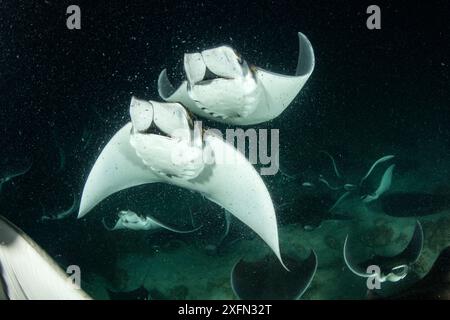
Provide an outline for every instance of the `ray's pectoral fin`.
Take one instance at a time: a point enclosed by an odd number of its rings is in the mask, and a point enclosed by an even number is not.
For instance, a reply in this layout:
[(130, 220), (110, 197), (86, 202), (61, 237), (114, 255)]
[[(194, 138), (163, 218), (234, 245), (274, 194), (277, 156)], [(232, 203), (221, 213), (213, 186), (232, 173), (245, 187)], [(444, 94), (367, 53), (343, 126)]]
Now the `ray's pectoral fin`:
[[(271, 197), (261, 177), (244, 155), (237, 150), (231, 145), (219, 138), (208, 134), (205, 138), (205, 143), (212, 151), (216, 160), (213, 164), (208, 166), (205, 171), (209, 173), (206, 177), (200, 176), (196, 179), (192, 180), (190, 189), (196, 190), (205, 195), (208, 199), (224, 208), (249, 227), (264, 240), (273, 251), (283, 265), (280, 252), (278, 236), (277, 219)], [(252, 202), (247, 200), (252, 198)]]
[(118, 131), (108, 143), (102, 151), (91, 170), (83, 190), (78, 217), (80, 218), (84, 216), (100, 202), (109, 196), (117, 192), (134, 186), (161, 181), (163, 179), (145, 166), (142, 161), (137, 155), (130, 143), (130, 133), (132, 128), (132, 124), (128, 123)]
[(382, 195), (387, 192), (390, 188), (392, 183), (393, 171), (396, 165), (392, 165), (388, 167), (388, 168), (384, 173), (381, 179), (378, 187), (373, 194), (367, 195), (362, 197), (362, 201), (365, 203), (369, 203), (377, 199)]
[[(143, 184), (159, 182), (163, 182), (171, 184), (201, 193), (207, 198), (230, 212), (260, 236), (274, 252), (282, 264), (278, 235), (277, 221), (271, 197), (261, 177), (244, 155), (231, 145), (220, 138), (210, 134), (203, 135), (203, 146), (183, 144), (181, 149), (178, 142), (184, 143), (184, 133), (180, 132), (180, 139), (146, 132), (132, 132), (132, 124), (128, 123), (113, 136), (99, 156), (89, 175), (82, 194), (79, 217), (82, 217), (101, 201), (112, 194), (124, 189)], [(181, 175), (168, 175), (158, 171), (168, 169)], [(160, 118), (163, 114), (155, 114), (154, 116), (158, 121), (165, 120)], [(177, 156), (174, 163), (173, 155)], [(170, 121), (164, 123), (170, 125)]]
[(347, 235), (344, 243), (343, 252), (344, 262), (351, 272), (360, 277), (369, 277), (372, 275), (368, 273), (367, 272), (367, 268), (362, 267), (360, 264), (356, 263), (356, 262), (349, 247), (349, 236)]
[(252, 262), (247, 262), (242, 259), (237, 262), (233, 268), (231, 274), (231, 286), (236, 296), (241, 299), (250, 300), (293, 300), (300, 299), (311, 283), (317, 269), (317, 257), (313, 249), (308, 258), (302, 261), (289, 257), (285, 258), (287, 265), (291, 271), (287, 271), (280, 266), (272, 256), (266, 256), (260, 260)]
[(187, 92), (187, 82), (185, 81), (177, 88), (174, 87), (168, 77), (167, 73), (167, 69), (163, 69), (160, 74), (158, 78), (158, 92), (161, 97), (166, 101), (181, 101), (183, 102), (191, 100)]
[[(414, 232), (408, 244), (402, 252), (394, 256), (382, 256), (376, 255), (370, 259), (359, 263), (354, 258), (348, 244), (349, 237), (347, 235), (344, 245), (343, 253), (345, 263), (350, 270), (355, 274), (361, 277), (369, 277), (376, 276), (382, 282), (387, 281), (392, 282), (396, 282), (406, 277), (409, 271), (411, 265), (417, 261), (423, 249), (423, 242), (424, 240), (422, 227), (419, 221), (416, 221)], [(380, 270), (376, 274), (374, 269), (369, 272), (369, 267), (375, 266)]]
[(406, 264), (412, 264), (416, 262), (419, 258), (421, 254), (423, 249), (424, 237), (423, 229), (421, 224), (417, 219), (414, 231), (410, 241), (407, 246), (398, 257), (400, 259)]
[(298, 32), (299, 42), (299, 53), (296, 74), (292, 76), (277, 74), (257, 67), (255, 74), (257, 79), (263, 86), (265, 90), (267, 103), (267, 109), (262, 108), (256, 110), (252, 117), (258, 118), (259, 117), (264, 118), (265, 121), (273, 119), (282, 113), (298, 94), (305, 84), (314, 70), (315, 64), (315, 58), (313, 49), (311, 44), (307, 37), (302, 33)]
[(412, 300), (450, 300), (450, 247), (448, 247), (442, 251), (434, 263), (432, 267), (426, 276), (411, 286), (389, 298), (391, 299)]

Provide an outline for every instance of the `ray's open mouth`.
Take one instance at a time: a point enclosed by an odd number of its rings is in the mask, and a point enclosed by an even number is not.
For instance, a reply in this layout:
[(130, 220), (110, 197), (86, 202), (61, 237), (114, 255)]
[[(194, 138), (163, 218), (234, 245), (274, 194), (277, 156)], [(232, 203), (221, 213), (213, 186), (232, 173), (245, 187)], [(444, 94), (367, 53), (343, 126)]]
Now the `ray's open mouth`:
[(153, 122), (152, 123), (149, 128), (142, 132), (140, 133), (147, 134), (153, 134), (161, 136), (164, 136), (170, 138), (174, 138), (167, 133), (162, 130)]
[(211, 83), (215, 80), (222, 79), (229, 80), (233, 80), (234, 78), (223, 76), (216, 74), (213, 72), (207, 67), (206, 68), (205, 74), (203, 78), (203, 79), (193, 84), (196, 85), (207, 85)]

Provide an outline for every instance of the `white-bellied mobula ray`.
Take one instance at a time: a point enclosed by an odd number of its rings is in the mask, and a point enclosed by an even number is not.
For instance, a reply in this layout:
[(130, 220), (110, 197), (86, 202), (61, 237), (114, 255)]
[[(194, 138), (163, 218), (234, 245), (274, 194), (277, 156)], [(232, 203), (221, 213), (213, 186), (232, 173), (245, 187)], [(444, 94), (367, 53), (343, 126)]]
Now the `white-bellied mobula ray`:
[(179, 102), (194, 113), (202, 117), (225, 123), (237, 125), (247, 125), (256, 124), (272, 120), (281, 114), (289, 105), (298, 94), (305, 84), (314, 70), (315, 62), (314, 52), (311, 43), (305, 35), (299, 32), (299, 54), (295, 76), (283, 75), (268, 71), (258, 67), (249, 65), (234, 49), (228, 46), (222, 46), (194, 53), (184, 54), (184, 69), (186, 78), (176, 90), (168, 78), (166, 69), (162, 71), (158, 80), (158, 90), (161, 97), (167, 102)]
[(96, 205), (109, 196), (121, 190), (144, 184), (160, 182), (174, 185), (201, 193), (206, 198), (226, 209), (260, 236), (273, 251), (281, 262), (276, 215), (271, 197), (261, 177), (243, 154), (234, 147), (215, 135), (207, 132), (203, 134), (197, 122), (193, 123), (184, 107), (177, 103), (163, 103), (139, 100), (133, 97), (130, 106), (131, 121), (121, 128), (105, 146), (90, 172), (84, 187), (80, 204), (79, 217), (83, 217)]

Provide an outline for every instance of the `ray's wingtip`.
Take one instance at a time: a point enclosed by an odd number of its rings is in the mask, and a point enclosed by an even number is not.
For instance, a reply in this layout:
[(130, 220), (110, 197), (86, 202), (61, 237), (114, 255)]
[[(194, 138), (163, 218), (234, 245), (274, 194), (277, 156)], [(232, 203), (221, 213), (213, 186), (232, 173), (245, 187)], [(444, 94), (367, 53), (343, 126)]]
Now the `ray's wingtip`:
[(81, 205), (78, 212), (77, 217), (77, 219), (80, 219), (84, 217), (88, 212), (88, 211), (84, 205)]
[(158, 77), (159, 80), (162, 76), (167, 75), (167, 68), (163, 68)]
[(309, 75), (312, 73), (315, 67), (315, 55), (314, 50), (310, 41), (306, 35), (302, 32), (298, 32), (299, 44), (299, 53), (296, 74), (298, 76), (303, 75), (301, 76)]
[(170, 97), (176, 90), (173, 86), (168, 77), (166, 68), (164, 68), (160, 73), (158, 77), (157, 85), (158, 89), (158, 94), (159, 94), (161, 98), (165, 100), (170, 98)]
[(286, 271), (291, 272), (291, 271), (284, 262), (281, 256), (281, 253), (279, 248), (276, 249), (276, 250), (272, 248), (273, 252), (274, 250), (275, 255), (282, 266)]
[(308, 37), (303, 33), (299, 31), (298, 33), (298, 37), (300, 42), (305, 42), (312, 50), (312, 45)]
[(305, 34), (299, 31), (298, 33), (298, 37), (304, 39), (302, 38), (307, 39), (308, 39)]
[(158, 77), (158, 89), (167, 82), (169, 81), (167, 72), (167, 68), (164, 68), (160, 73)]
[(280, 263), (286, 271), (291, 272), (291, 271), (285, 263), (281, 256), (281, 255), (280, 251), (277, 255), (277, 257), (280, 262)]
[(414, 250), (416, 251), (412, 263), (416, 263), (421, 255), (423, 251), (424, 245), (424, 234), (423, 227), (420, 221), (416, 219), (415, 227), (411, 241), (411, 242), (415, 242), (416, 249)]
[(283, 267), (286, 271), (291, 272), (291, 270), (287, 267), (283, 261), (283, 259), (282, 261), (280, 257), (279, 260), (280, 258), (280, 262)]

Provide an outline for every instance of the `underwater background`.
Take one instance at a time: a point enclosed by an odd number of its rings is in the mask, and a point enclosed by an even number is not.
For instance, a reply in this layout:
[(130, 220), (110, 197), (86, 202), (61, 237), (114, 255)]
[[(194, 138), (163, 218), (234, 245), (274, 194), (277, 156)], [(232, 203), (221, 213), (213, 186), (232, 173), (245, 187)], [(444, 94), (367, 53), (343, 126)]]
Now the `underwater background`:
[[(183, 54), (225, 44), (232, 46), (249, 62), (275, 72), (293, 75), (297, 61), (298, 45), (297, 32), (303, 32), (312, 43), (316, 58), (315, 70), (303, 89), (291, 105), (277, 119), (251, 127), (280, 129), (280, 171), (274, 176), (263, 176), (276, 208), (282, 253), (305, 258), (312, 247), (316, 251), (319, 262), (317, 273), (303, 299), (364, 299), (367, 291), (365, 280), (357, 277), (346, 268), (342, 256), (343, 243), (348, 232), (379, 252), (396, 252), (406, 245), (417, 218), (422, 222), (425, 238), (424, 250), (413, 271), (421, 277), (428, 271), (441, 250), (450, 245), (450, 195), (450, 101), (449, 96), (450, 34), (448, 1), (376, 1), (266, 1), (248, 2), (188, 1), (78, 2), (82, 13), (81, 30), (67, 30), (66, 24), (68, 1), (0, 1), (0, 107), (1, 139), (0, 178), (31, 167), (28, 172), (3, 184), (0, 195), (0, 213), (24, 230), (63, 267), (74, 263), (82, 269), (82, 286), (95, 299), (110, 299), (109, 291), (126, 292), (145, 286), (151, 299), (235, 299), (230, 286), (230, 270), (239, 259), (269, 253), (263, 241), (235, 218), (225, 241), (221, 241), (225, 226), (223, 209), (198, 195), (173, 186), (158, 184), (141, 186), (115, 194), (95, 208), (86, 218), (76, 220), (76, 211), (66, 219), (48, 220), (41, 218), (69, 209), (79, 198), (88, 174), (99, 153), (115, 132), (129, 119), (128, 106), (132, 95), (149, 100), (160, 100), (157, 90), (157, 77), (162, 69), (168, 68), (171, 77), (181, 82)], [(349, 181), (358, 181), (375, 161), (385, 155), (395, 155), (396, 166), (390, 192), (433, 195), (444, 200), (442, 205), (417, 206), (415, 201), (394, 203), (390, 216), (378, 205), (367, 206), (359, 202), (344, 207), (354, 219), (339, 217), (333, 220), (328, 211), (341, 194), (321, 186), (313, 189), (305, 188), (304, 182), (315, 181), (321, 175), (334, 178), (330, 161), (321, 151), (330, 153)], [(201, 224), (203, 228), (191, 234), (106, 231), (101, 221), (127, 208), (182, 229)], [(382, 30), (368, 30), (366, 8), (372, 4), (380, 5), (382, 15)], [(226, 125), (205, 121), (208, 126), (226, 129)]]

